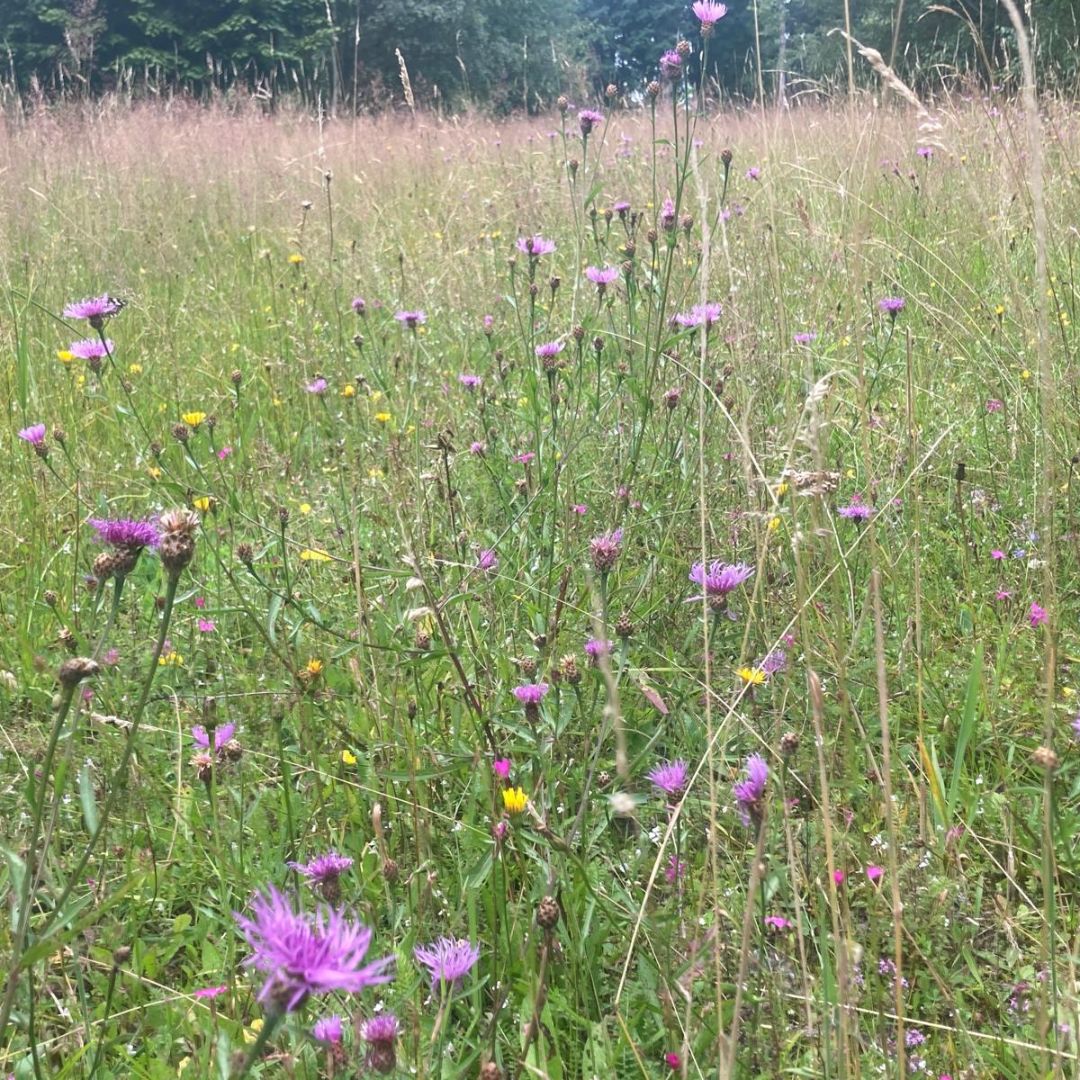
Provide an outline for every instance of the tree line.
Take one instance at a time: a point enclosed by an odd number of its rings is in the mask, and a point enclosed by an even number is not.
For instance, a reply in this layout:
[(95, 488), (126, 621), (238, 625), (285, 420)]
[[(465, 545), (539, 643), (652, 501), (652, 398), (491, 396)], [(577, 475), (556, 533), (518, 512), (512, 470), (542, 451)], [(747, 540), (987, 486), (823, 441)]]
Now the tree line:
[[(850, 24), (851, 35), (880, 52), (903, 77), (929, 91), (959, 82), (972, 88), (1017, 77), (1014, 37), (1005, 9), (991, 0), (846, 0), (798, 0), (734, 0), (709, 43), (704, 74), (696, 19), (682, 0), (0, 0), (0, 47), (8, 93), (46, 98), (92, 96), (121, 89), (138, 94), (253, 95), (271, 108), (291, 98), (332, 113), (402, 104), (455, 110), (479, 105), (497, 111), (543, 111), (562, 93), (579, 100), (599, 96), (612, 85), (623, 98), (640, 101), (662, 53), (683, 37), (695, 46), (686, 66), (692, 83), (719, 97), (798, 97), (847, 85), (846, 44), (836, 30)], [(1080, 65), (1080, 7), (1072, 0), (1040, 0), (1026, 7), (1043, 77), (1071, 89)]]

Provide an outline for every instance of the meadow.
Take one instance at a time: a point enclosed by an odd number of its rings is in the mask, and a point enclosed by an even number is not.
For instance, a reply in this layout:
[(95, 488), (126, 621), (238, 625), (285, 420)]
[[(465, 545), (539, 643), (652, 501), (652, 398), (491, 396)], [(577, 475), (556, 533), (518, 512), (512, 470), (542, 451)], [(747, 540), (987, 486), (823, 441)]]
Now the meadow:
[(1072, 102), (1045, 98), (1035, 119), (1016, 93), (970, 88), (920, 110), (879, 96), (697, 114), (665, 88), (639, 110), (613, 99), (509, 121), (410, 114), (320, 123), (297, 113), (160, 101), (10, 112), (0, 130), (3, 394), (8, 481), (0, 491), (0, 811), (3, 815), (0, 1070), (13, 1077), (700, 1077), (1079, 1076), (1077, 953), (1078, 528), (1075, 513), (1080, 115)]

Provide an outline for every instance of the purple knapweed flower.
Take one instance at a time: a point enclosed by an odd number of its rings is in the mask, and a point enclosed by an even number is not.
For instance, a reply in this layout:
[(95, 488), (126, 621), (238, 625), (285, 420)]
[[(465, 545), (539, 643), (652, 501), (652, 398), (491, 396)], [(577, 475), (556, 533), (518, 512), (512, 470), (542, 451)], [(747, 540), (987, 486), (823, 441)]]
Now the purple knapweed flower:
[(795, 344), (805, 346), (807, 346), (817, 339), (817, 334), (812, 331), (805, 331), (794, 334), (793, 339)]
[(473, 441), (470, 445), (470, 453), (481, 458), (486, 452), (487, 448), (486, 443), (479, 441)]
[(727, 564), (720, 561), (714, 561), (707, 568), (700, 562), (693, 564), (689, 574), (689, 580), (702, 588), (702, 593), (689, 598), (687, 602), (699, 601), (703, 599), (714, 601), (722, 601), (735, 589), (745, 583), (754, 572), (753, 568), (743, 563)]
[(351, 309), (357, 314), (363, 316), (366, 312), (366, 302), (363, 297), (356, 296), (351, 302)]
[(522, 704), (528, 706), (537, 706), (546, 695), (550, 688), (548, 683), (533, 683), (515, 687), (512, 692), (516, 699)]
[(95, 330), (104, 325), (105, 320), (118, 314), (124, 305), (123, 302), (111, 297), (107, 293), (99, 297), (86, 299), (68, 304), (63, 311), (63, 317), (74, 319), (86, 319)]
[(364, 1021), (360, 1029), (361, 1038), (367, 1043), (380, 1043), (393, 1042), (397, 1037), (400, 1031), (400, 1025), (395, 1013), (384, 1013)]
[(490, 337), (492, 335), (494, 326), (494, 317), (490, 314), (484, 314), (482, 321), (484, 334)]
[(901, 297), (883, 297), (878, 302), (878, 307), (881, 312), (888, 315), (893, 319), (906, 307), (906, 300)]
[(197, 628), (200, 633), (212, 633), (216, 631), (216, 625), (213, 619), (209, 619), (201, 618), (197, 620)]
[(621, 219), (625, 218), (626, 214), (631, 210), (631, 203), (626, 200), (618, 200), (614, 202), (612, 207), (613, 211), (619, 215)]
[(839, 507), (837, 511), (840, 517), (855, 520), (863, 521), (869, 519), (873, 513), (873, 508), (864, 503), (861, 495), (856, 494), (852, 496), (852, 502), (847, 507)]
[(745, 766), (748, 779), (736, 783), (733, 788), (733, 793), (743, 826), (749, 826), (751, 822), (760, 823), (764, 810), (764, 794), (769, 772), (767, 763), (759, 754), (753, 754), (748, 757)]
[(687, 763), (681, 760), (663, 762), (652, 769), (646, 776), (661, 793), (672, 799), (677, 799), (685, 789), (687, 777)]
[(867, 877), (870, 882), (874, 884), (881, 880), (884, 873), (883, 867), (871, 864), (866, 866), (865, 871)]
[(482, 377), (474, 374), (462, 373), (458, 376), (459, 383), (467, 389), (472, 390), (479, 388), (483, 382)]
[(306, 384), (305, 390), (309, 393), (315, 395), (322, 395), (327, 391), (328, 384), (325, 378), (319, 377)]
[(759, 666), (766, 675), (770, 677), (784, 670), (787, 664), (787, 655), (784, 649), (779, 648), (770, 651), (761, 662)]
[(115, 548), (127, 550), (158, 546), (159, 538), (158, 529), (153, 522), (145, 520), (121, 519), (102, 519), (92, 518), (87, 522), (97, 533), (101, 541)]
[(985, 408), (988, 413), (995, 413), (1000, 412), (1003, 408), (1003, 404), (1002, 400), (990, 398), (985, 403)]
[(477, 565), (477, 569), (486, 572), (496, 570), (498, 566), (498, 558), (496, 552), (492, 549), (481, 549), (478, 556)]
[(343, 1037), (342, 1019), (335, 1014), (316, 1021), (312, 1030), (313, 1037), (319, 1042), (329, 1045), (340, 1045)]
[(602, 296), (607, 286), (615, 282), (619, 276), (619, 272), (618, 268), (607, 266), (600, 268), (589, 265), (584, 272), (587, 279), (598, 287), (598, 291)]
[(590, 539), (590, 553), (593, 565), (597, 572), (603, 574), (608, 573), (614, 566), (621, 552), (621, 546), (623, 534), (622, 529), (620, 528)]
[(512, 462), (526, 465), (535, 459), (536, 455), (535, 452), (527, 451), (514, 456)]
[(698, 18), (703, 35), (711, 33), (715, 24), (727, 14), (727, 6), (714, 0), (697, 0), (692, 6), (693, 14)]
[(1048, 613), (1041, 605), (1033, 601), (1030, 606), (1029, 613), (1029, 621), (1032, 628), (1035, 628), (1048, 622)]
[(752, 166), (746, 170), (746, 178), (752, 181), (755, 181), (759, 180), (761, 174), (759, 166)]
[(311, 884), (320, 885), (332, 880), (336, 881), (338, 877), (352, 866), (355, 861), (350, 857), (330, 852), (315, 858), (305, 865), (291, 860), (285, 865), (304, 876)]
[(676, 50), (668, 50), (662, 54), (659, 60), (659, 68), (661, 76), (664, 80), (673, 82), (681, 78), (683, 69), (682, 58)]
[(555, 252), (556, 246), (554, 242), (545, 238), (541, 235), (537, 234), (530, 237), (522, 237), (517, 239), (516, 246), (518, 250), (534, 259)]
[(422, 310), (408, 311), (404, 309), (395, 313), (394, 318), (409, 329), (414, 331), (421, 325), (426, 324), (426, 313)]
[(592, 638), (588, 638), (584, 645), (583, 650), (588, 657), (595, 663), (600, 656), (610, 655), (613, 649), (614, 645), (611, 640), (607, 640)]
[(578, 119), (581, 132), (583, 136), (587, 137), (592, 131), (594, 127), (604, 122), (604, 115), (597, 111), (589, 109), (585, 109), (578, 112)]
[(103, 341), (95, 338), (89, 338), (72, 342), (68, 351), (78, 358), (89, 361), (101, 360), (114, 353), (114, 345), (112, 341), (107, 339)]
[(38, 423), (22, 429), (18, 433), (18, 437), (32, 446), (36, 448), (43, 447), (45, 443), (46, 427), (45, 423)]
[(543, 361), (545, 368), (553, 363), (556, 357), (563, 351), (565, 344), (559, 341), (554, 341), (537, 345), (534, 350), (536, 356)]
[(661, 227), (664, 231), (670, 232), (674, 230), (676, 221), (676, 211), (674, 203), (670, 196), (666, 196), (662, 204), (659, 219)]
[(916, 151), (917, 155), (925, 160), (929, 160), (933, 154), (933, 148), (929, 146), (919, 146)]
[(372, 931), (332, 908), (322, 907), (314, 915), (295, 912), (287, 898), (270, 885), (265, 894), (257, 894), (252, 904), (253, 919), (238, 913), (233, 913), (253, 953), (243, 963), (269, 975), (259, 993), (258, 1000), (276, 1010), (291, 1012), (300, 1007), (310, 995), (335, 992), (357, 993), (368, 987), (389, 981), (395, 958), (391, 955), (365, 965), (363, 961), (371, 943)]
[(193, 998), (203, 1000), (211, 1000), (228, 991), (228, 985), (218, 985), (220, 986), (206, 987), (197, 989), (192, 993)]
[(217, 457), (222, 461), (226, 460), (233, 452), (233, 448), (230, 446), (223, 446), (217, 453)]
[(429, 971), (433, 987), (443, 986), (450, 987), (457, 985), (478, 961), (480, 952), (478, 947), (463, 939), (457, 940), (444, 937), (427, 946), (417, 946), (413, 949), (415, 960)]
[[(213, 729), (213, 750), (220, 754), (226, 745), (233, 739), (237, 726), (233, 723), (228, 723)], [(196, 724), (192, 729), (192, 736), (195, 744), (205, 750), (210, 750), (210, 737), (204, 727)]]
[(710, 303), (694, 305), (689, 312), (676, 313), (673, 317), (673, 321), (684, 328), (696, 328), (704, 325), (708, 330), (722, 316), (722, 305), (716, 301)]

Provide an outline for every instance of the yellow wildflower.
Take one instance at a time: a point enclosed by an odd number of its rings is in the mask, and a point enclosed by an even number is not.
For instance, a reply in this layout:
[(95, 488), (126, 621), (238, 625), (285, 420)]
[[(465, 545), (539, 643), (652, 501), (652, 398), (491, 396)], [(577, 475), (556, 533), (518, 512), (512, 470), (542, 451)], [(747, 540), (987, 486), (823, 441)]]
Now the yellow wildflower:
[(158, 662), (160, 666), (183, 666), (184, 662), (183, 657), (174, 650), (160, 656)]
[(520, 814), (524, 811), (528, 803), (528, 798), (522, 788), (505, 788), (502, 792), (502, 796), (505, 810), (511, 814)]
[(288, 262), (292, 265), (297, 265), (302, 264), (305, 260), (302, 254), (293, 252), (288, 257)]
[(999, 304), (995, 307), (994, 312), (995, 316), (1000, 320), (1004, 316), (1005, 312), (1005, 308), (1003, 304)]
[(1024, 380), (1028, 380), (1031, 378), (1031, 374), (1030, 370), (1026, 368), (1022, 370), (1020, 377)]
[(331, 556), (327, 553), (321, 550), (315, 549), (305, 549), (300, 552), (299, 558), (303, 561), (325, 562), (331, 560)]
[(766, 673), (760, 668), (742, 667), (737, 670), (737, 674), (742, 681), (751, 686), (759, 686), (764, 684), (766, 680)]
[(156, 480), (160, 478), (161, 474), (161, 469), (155, 466), (150, 466), (147, 471), (151, 478)]
[(356, 765), (358, 758), (347, 749), (341, 751), (341, 760), (343, 764), (350, 766)]
[(374, 415), (374, 419), (378, 422), (383, 423), (389, 422), (392, 418), (392, 414), (388, 412), (379, 412)]
[(141, 364), (137, 363), (131, 363), (128, 368), (129, 373), (135, 375), (143, 373), (143, 368)]
[(199, 427), (207, 417), (207, 413), (200, 411), (190, 411), (181, 415), (181, 419), (185, 424), (194, 429)]
[(781, 519), (777, 516), (772, 516), (768, 522), (767, 529), (771, 532), (775, 531), (779, 528)]
[(194, 508), (202, 513), (208, 513), (212, 505), (212, 499), (208, 496), (204, 496), (192, 499), (192, 504)]
[(344, 386), (341, 392), (342, 396), (347, 397), (351, 397), (355, 396), (356, 390), (354, 385), (350, 383)]
[(300, 504), (299, 509), (302, 514), (307, 515), (312, 512), (312, 508), (310, 504), (305, 502)]
[(70, 364), (75, 358), (74, 354), (68, 350), (62, 349), (63, 350), (58, 350), (56, 354), (59, 361), (65, 364)]
[(321, 659), (314, 658), (308, 661), (305, 671), (313, 678), (318, 676), (322, 673), (324, 665)]

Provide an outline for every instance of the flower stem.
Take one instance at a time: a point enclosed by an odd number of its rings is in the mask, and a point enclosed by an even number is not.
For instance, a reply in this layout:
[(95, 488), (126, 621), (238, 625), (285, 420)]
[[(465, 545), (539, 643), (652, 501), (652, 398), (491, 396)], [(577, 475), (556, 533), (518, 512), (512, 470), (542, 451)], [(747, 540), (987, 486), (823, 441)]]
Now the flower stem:
[(236, 1080), (240, 1080), (247, 1075), (252, 1067), (261, 1055), (274, 1032), (283, 1014), (279, 1013), (273, 1013), (266, 1016), (255, 1041), (236, 1075)]

